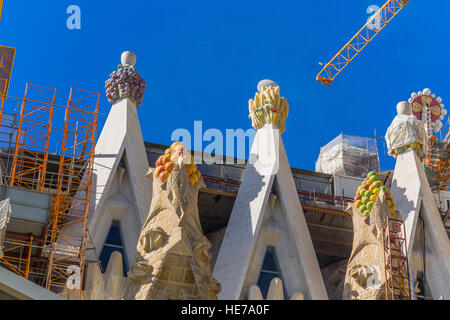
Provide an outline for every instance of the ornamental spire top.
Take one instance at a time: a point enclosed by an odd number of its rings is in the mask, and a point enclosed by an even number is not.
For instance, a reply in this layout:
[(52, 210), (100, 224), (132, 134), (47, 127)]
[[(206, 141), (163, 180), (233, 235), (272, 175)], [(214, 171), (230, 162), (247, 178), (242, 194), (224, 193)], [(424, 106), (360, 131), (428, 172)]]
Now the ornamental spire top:
[(136, 54), (130, 51), (124, 51), (121, 56), (121, 63), (118, 67), (118, 69), (110, 74), (110, 78), (105, 83), (106, 95), (110, 103), (113, 104), (119, 100), (124, 99), (129, 99), (136, 104), (137, 107), (142, 104), (145, 91), (146, 91), (145, 80), (140, 75), (134, 66), (136, 63)]
[(289, 103), (285, 98), (280, 96), (280, 88), (278, 84), (271, 80), (263, 80), (258, 83), (257, 89), (260, 91), (255, 94), (255, 98), (249, 100), (249, 117), (252, 121), (252, 126), (256, 129), (260, 129), (266, 124), (274, 124), (282, 134), (285, 130), (285, 123), (289, 110)]

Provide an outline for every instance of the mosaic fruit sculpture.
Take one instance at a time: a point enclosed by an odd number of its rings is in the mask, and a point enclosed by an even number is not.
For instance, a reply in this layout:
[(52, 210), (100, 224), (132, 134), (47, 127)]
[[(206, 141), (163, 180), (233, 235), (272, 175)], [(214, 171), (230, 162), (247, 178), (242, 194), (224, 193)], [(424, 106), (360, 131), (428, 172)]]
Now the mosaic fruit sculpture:
[[(157, 160), (155, 165), (156, 169), (154, 173), (161, 183), (165, 183), (168, 179), (176, 163), (180, 157), (187, 157), (187, 152), (184, 146), (181, 142), (174, 142), (170, 148), (166, 149), (164, 155), (161, 155)], [(198, 182), (201, 176), (200, 172), (194, 162), (193, 156), (190, 156), (190, 160), (189, 164), (185, 162), (186, 164), (186, 169), (189, 176), (189, 183), (193, 186)]]
[(372, 171), (368, 173), (362, 184), (358, 188), (354, 200), (355, 205), (358, 209), (360, 213), (366, 217), (369, 216), (374, 206), (376, 200), (381, 190), (383, 190), (386, 194), (390, 213), (392, 217), (395, 217), (395, 203), (391, 193), (390, 194), (389, 188), (385, 187), (378, 177), (376, 173)]
[(136, 103), (136, 107), (138, 107), (142, 104), (145, 91), (146, 92), (145, 81), (134, 67), (135, 66), (123, 65), (119, 65), (117, 70), (111, 73), (109, 79), (105, 83), (106, 94), (108, 101), (112, 104), (121, 99), (128, 98)]
[(254, 99), (249, 99), (249, 117), (252, 121), (252, 126), (256, 129), (260, 129), (266, 124), (274, 124), (282, 134), (285, 130), (285, 123), (289, 110), (289, 103), (285, 98), (280, 96), (280, 87), (274, 82), (270, 80), (262, 80), (258, 86), (258, 91), (255, 95)]

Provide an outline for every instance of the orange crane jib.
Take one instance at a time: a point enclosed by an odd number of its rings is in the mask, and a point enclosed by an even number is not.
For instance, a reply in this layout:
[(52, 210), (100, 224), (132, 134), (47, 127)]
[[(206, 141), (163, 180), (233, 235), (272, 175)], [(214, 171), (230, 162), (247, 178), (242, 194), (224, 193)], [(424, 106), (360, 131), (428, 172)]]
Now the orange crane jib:
[(1, 18), (3, 4), (3, 0), (0, 0), (0, 20)]
[[(317, 76), (316, 80), (329, 86), (339, 74), (373, 39), (403, 8), (410, 0), (388, 0), (367, 22), (350, 40), (323, 68)], [(373, 20), (377, 18), (377, 26), (373, 27)]]

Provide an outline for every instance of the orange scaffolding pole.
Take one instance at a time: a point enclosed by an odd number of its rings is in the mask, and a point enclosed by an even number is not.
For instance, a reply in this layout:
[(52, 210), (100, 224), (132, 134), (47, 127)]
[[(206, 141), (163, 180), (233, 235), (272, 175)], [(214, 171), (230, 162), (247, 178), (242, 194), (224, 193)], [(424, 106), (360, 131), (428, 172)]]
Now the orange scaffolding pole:
[(27, 83), (24, 97), (22, 101), (19, 124), (16, 137), (15, 144), (14, 156), (12, 164), (10, 185), (40, 191), (44, 191), (51, 131), (56, 94), (56, 89), (34, 85)]
[(387, 300), (411, 300), (411, 288), (409, 268), (407, 255), (406, 234), (405, 228), (403, 220), (387, 217), (383, 230), (383, 242), (384, 252), (385, 272), (386, 282), (385, 287)]
[[(96, 136), (99, 108), (100, 94), (71, 88), (66, 110), (59, 165), (58, 184), (54, 210), (50, 228), (50, 248), (46, 286), (50, 290), (56, 291), (60, 294), (73, 290), (78, 290), (80, 299), (84, 273), (88, 220)], [(67, 280), (73, 273), (75, 267), (79, 267), (79, 283), (77, 287), (67, 287)]]
[[(32, 234), (26, 236), (27, 240), (23, 239), (19, 239), (10, 235), (5, 236), (5, 242), (8, 244), (4, 250), (4, 254), (3, 258), (0, 258), (0, 265), (10, 270), (27, 279), (29, 279), (32, 256), (32, 250), (34, 238)], [(14, 254), (15, 251), (25, 249), (26, 249), (26, 257), (22, 258), (21, 254)]]
[(0, 111), (0, 127), (1, 125), (3, 116), (3, 112), (5, 103), (7, 96), (6, 92), (8, 81), (8, 79), (0, 79), (0, 83), (1, 83), (4, 85), (0, 86), (0, 88), (3, 87), (2, 93), (0, 90), (0, 104), (1, 102)]

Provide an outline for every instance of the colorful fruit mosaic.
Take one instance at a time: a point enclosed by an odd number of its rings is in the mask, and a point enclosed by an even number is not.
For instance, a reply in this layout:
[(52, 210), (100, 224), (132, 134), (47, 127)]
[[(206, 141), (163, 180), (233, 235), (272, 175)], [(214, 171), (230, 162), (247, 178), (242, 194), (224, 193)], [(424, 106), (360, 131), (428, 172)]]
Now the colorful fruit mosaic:
[[(186, 150), (184, 146), (181, 142), (174, 142), (170, 148), (166, 149), (164, 154), (157, 159), (156, 164), (156, 169), (154, 173), (161, 183), (165, 183), (168, 179), (175, 166), (180, 157), (184, 157), (188, 156)], [(185, 162), (190, 184), (193, 186), (200, 180), (201, 174), (194, 162), (194, 157), (190, 155), (190, 162), (189, 164)]]
[(362, 184), (358, 187), (354, 201), (355, 205), (363, 216), (369, 216), (374, 206), (376, 200), (381, 190), (383, 190), (387, 195), (387, 199), (390, 213), (392, 217), (395, 217), (395, 203), (389, 188), (385, 187), (383, 183), (380, 180), (375, 172), (371, 171), (364, 180)]

